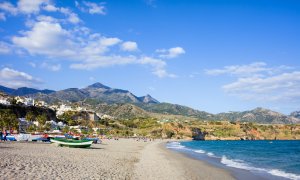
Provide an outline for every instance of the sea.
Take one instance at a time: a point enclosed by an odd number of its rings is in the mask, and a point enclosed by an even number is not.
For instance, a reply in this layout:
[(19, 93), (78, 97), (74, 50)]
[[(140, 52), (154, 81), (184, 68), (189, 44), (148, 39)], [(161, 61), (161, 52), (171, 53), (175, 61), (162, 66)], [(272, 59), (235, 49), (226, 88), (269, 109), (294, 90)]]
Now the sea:
[(261, 141), (184, 141), (167, 143), (167, 148), (183, 153), (192, 158), (208, 162), (209, 164), (229, 170), (233, 176), (234, 176), (238, 179), (270, 179), (274, 180), (287, 179), (300, 180), (300, 141), (276, 140), (271, 141), (263, 140)]

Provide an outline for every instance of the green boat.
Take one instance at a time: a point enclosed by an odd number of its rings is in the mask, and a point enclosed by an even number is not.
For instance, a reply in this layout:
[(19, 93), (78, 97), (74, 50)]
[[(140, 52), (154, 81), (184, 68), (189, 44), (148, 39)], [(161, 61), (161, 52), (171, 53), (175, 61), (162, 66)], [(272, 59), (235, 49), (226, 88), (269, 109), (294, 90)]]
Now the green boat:
[(70, 139), (56, 138), (52, 138), (54, 139), (50, 139), (51, 143), (54, 143), (58, 145), (59, 146), (63, 146), (75, 148), (86, 148), (91, 146), (93, 142), (92, 140), (76, 140)]

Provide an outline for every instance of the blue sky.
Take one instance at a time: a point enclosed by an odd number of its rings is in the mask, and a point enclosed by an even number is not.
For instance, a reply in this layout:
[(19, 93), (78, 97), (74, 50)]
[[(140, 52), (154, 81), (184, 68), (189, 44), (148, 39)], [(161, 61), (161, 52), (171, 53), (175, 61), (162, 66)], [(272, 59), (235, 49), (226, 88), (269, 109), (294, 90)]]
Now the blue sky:
[(129, 90), (138, 96), (150, 94), (160, 101), (180, 104), (214, 113), (230, 111), (239, 111), (262, 107), (269, 108), (287, 114), (300, 108), (300, 2), (296, 0), (196, 0), (187, 1), (171, 0), (119, 0), (93, 1), (24, 0), (12, 1), (0, 0), (0, 84), (6, 86), (14, 88), (25, 86), (34, 88), (59, 90), (71, 87), (84, 87), (95, 82), (100, 82), (111, 87)]

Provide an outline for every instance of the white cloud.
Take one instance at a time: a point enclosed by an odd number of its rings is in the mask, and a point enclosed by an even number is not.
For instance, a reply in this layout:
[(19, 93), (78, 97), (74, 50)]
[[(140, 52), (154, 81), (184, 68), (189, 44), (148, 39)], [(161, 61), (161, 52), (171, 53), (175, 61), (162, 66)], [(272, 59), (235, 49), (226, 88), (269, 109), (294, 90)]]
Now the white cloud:
[(82, 22), (81, 21), (77, 14), (71, 11), (70, 9), (61, 7), (59, 10), (59, 11), (69, 17), (68, 18), (67, 20), (72, 23), (75, 24), (80, 23), (78, 22)]
[(290, 71), (294, 68), (288, 66), (268, 67), (266, 63), (261, 62), (259, 63), (254, 63), (247, 65), (243, 65), (227, 66), (222, 69), (205, 70), (208, 75), (222, 75), (227, 74), (236, 76), (237, 79), (233, 82), (228, 84), (223, 85), (222, 88), (226, 93), (239, 97), (243, 99), (251, 100), (266, 101), (300, 101), (300, 71)]
[(43, 68), (45, 68), (51, 71), (59, 71), (61, 68), (61, 64), (51, 64), (44, 62), (41, 64), (42, 69)]
[(0, 9), (10, 13), (10, 14), (15, 15), (18, 13), (18, 9), (12, 4), (9, 2), (5, 2), (7, 1), (0, 3)]
[(224, 68), (220, 69), (216, 69), (206, 70), (206, 74), (211, 75), (217, 75), (228, 74), (233, 75), (246, 76), (251, 75), (254, 73), (266, 72), (271, 73), (272, 71), (272, 69), (266, 67), (267, 64), (263, 62), (255, 62), (248, 65), (239, 65), (225, 66)]
[(101, 3), (98, 4), (90, 2), (84, 1), (83, 3), (89, 8), (88, 11), (90, 14), (100, 14), (104, 15), (106, 14), (105, 10), (105, 6)]
[(43, 4), (47, 4), (48, 2), (48, 0), (19, 0), (18, 4), (18, 8), (20, 12), (27, 14), (35, 13), (39, 13), (40, 10), (40, 6)]
[(121, 40), (117, 38), (102, 38), (100, 42), (102, 44), (100, 45), (107, 46), (113, 46), (121, 42)]
[(0, 41), (0, 54), (7, 54), (11, 53), (12, 49), (11, 51), (11, 45), (10, 45), (7, 43)]
[(161, 78), (165, 77), (169, 77), (173, 78), (178, 77), (174, 74), (168, 73), (165, 68), (165, 66), (168, 64), (162, 60), (149, 57), (143, 57), (137, 62), (140, 64), (142, 64), (151, 65), (153, 69), (152, 72), (155, 75)]
[[(31, 29), (22, 33), (22, 36), (14, 36), (12, 40), (14, 44), (25, 49), (32, 54), (47, 55), (53, 57), (66, 57), (72, 59), (93, 59), (94, 56), (102, 54), (110, 50), (108, 48), (114, 46), (121, 42), (121, 40), (117, 38), (110, 38), (104, 37), (99, 35), (91, 34), (85, 29), (77, 29), (74, 31), (64, 29), (59, 23), (55, 22), (48, 22), (52, 19), (45, 21), (35, 22)], [(43, 20), (48, 19), (47, 17), (42, 17)]]
[(104, 3), (96, 3), (85, 1), (84, 0), (82, 5), (77, 1), (75, 1), (75, 3), (76, 7), (80, 9), (83, 12), (88, 12), (90, 14), (98, 14), (105, 15), (106, 13), (106, 9), (104, 5)]
[(9, 68), (4, 68), (0, 70), (0, 84), (4, 86), (12, 88), (27, 87), (35, 87), (36, 85), (41, 83), (41, 81), (24, 72), (19, 71)]
[(6, 17), (4, 13), (0, 13), (0, 21), (5, 21), (6, 19)]
[[(145, 56), (129, 55), (127, 56), (123, 55), (119, 48), (119, 45), (124, 45), (121, 39), (114, 37), (106, 37), (96, 34), (91, 33), (90, 30), (84, 27), (77, 27), (73, 29), (64, 29), (60, 24), (60, 23), (46, 16), (38, 16), (39, 22), (35, 22), (28, 31), (23, 31), (20, 36), (15, 36), (11, 39), (15, 46), (19, 47), (26, 50), (33, 55), (42, 55), (52, 59), (62, 60), (67, 60), (71, 61), (70, 68), (75, 69), (90, 70), (98, 68), (119, 65), (135, 64), (136, 65), (147, 65), (151, 67), (153, 74), (159, 77), (175, 77), (175, 75), (171, 74), (166, 71), (166, 62), (160, 59), (156, 59)], [(124, 46), (126, 50), (133, 50), (137, 48), (135, 42), (126, 41)], [(52, 67), (52, 70), (59, 70), (60, 66)]]
[[(50, 16), (41, 15), (37, 16), (37, 18), (38, 21), (53, 22), (58, 22), (59, 20), (51, 16)], [(33, 27), (31, 26), (34, 25), (35, 21), (34, 23), (33, 21), (31, 25), (29, 25), (29, 27)]]
[(34, 54), (40, 54), (52, 56), (56, 54), (59, 55), (64, 56), (64, 55), (72, 53), (68, 48), (69, 44), (67, 37), (68, 36), (68, 32), (61, 27), (59, 23), (52, 23), (44, 21), (40, 21), (42, 22), (36, 22), (32, 28), (32, 29), (28, 31), (23, 33), (24, 35), (20, 37), (16, 36), (13, 37), (12, 40), (14, 44), (27, 50), (29, 53)]
[(70, 22), (74, 24), (76, 24), (80, 22), (81, 21), (78, 16), (78, 15), (74, 13), (70, 13), (68, 18), (69, 22)]
[(158, 53), (159, 53), (159, 57), (163, 58), (172, 59), (170, 58), (175, 58), (182, 54), (185, 54), (185, 50), (181, 47), (173, 47), (175, 48), (165, 49), (159, 49), (155, 51)]
[(51, 4), (48, 4), (42, 8), (45, 10), (51, 12), (55, 12), (59, 10), (60, 9)]
[(0, 9), (5, 11), (13, 15), (16, 15), (21, 13), (26, 14), (39, 14), (41, 10), (43, 10), (51, 12), (57, 11), (60, 9), (54, 6), (56, 5), (51, 4), (50, 0), (19, 0), (16, 6), (13, 4), (7, 1), (0, 3)]
[(127, 41), (127, 42), (122, 43), (121, 48), (123, 51), (134, 51), (138, 50), (138, 47), (136, 42), (131, 41)]
[(227, 93), (239, 96), (243, 98), (250, 99), (254, 99), (264, 101), (273, 101), (284, 100), (289, 101), (300, 100), (300, 96), (299, 92), (300, 88), (300, 71), (293, 71), (295, 72), (283, 73), (278, 75), (267, 77), (260, 78), (258, 77), (239, 78), (238, 80), (232, 83), (223, 86), (223, 88)]

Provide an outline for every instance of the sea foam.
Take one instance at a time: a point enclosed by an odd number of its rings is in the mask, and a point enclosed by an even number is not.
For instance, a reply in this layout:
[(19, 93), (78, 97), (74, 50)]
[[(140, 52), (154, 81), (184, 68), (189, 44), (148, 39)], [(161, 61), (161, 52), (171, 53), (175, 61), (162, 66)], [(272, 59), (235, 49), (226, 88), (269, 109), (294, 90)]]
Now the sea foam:
[(202, 154), (206, 153), (205, 152), (204, 150), (194, 150), (194, 152)]
[(217, 157), (213, 154), (215, 153), (209, 152), (206, 154), (210, 157)]
[(182, 149), (186, 147), (182, 145), (178, 142), (171, 142), (167, 144), (167, 148), (172, 149)]
[(281, 170), (273, 169), (271, 169), (257, 168), (250, 165), (241, 160), (235, 159), (229, 159), (225, 156), (222, 156), (221, 161), (222, 164), (224, 164), (229, 167), (233, 167), (235, 168), (247, 170), (252, 171), (258, 171), (268, 173), (272, 175), (286, 178), (294, 180), (300, 180), (300, 176), (292, 173), (288, 173)]

